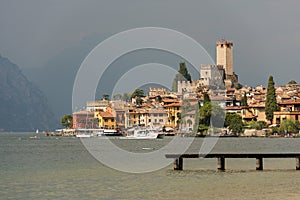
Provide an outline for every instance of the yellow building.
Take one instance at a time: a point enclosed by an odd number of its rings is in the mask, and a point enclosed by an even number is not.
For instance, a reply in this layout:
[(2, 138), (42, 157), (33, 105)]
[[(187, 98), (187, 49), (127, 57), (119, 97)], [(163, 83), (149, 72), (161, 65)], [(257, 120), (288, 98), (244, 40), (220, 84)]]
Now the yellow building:
[(130, 112), (129, 113), (129, 118), (132, 126), (147, 126), (148, 124), (148, 119), (149, 115), (147, 109), (143, 108), (135, 108), (129, 111), (132, 111)]
[(180, 110), (181, 105), (178, 101), (177, 103), (172, 103), (164, 106), (165, 110), (166, 108), (167, 117), (167, 121), (166, 126), (169, 127), (174, 128), (179, 126), (179, 124), (181, 116), (181, 108)]
[(94, 114), (96, 119), (98, 119), (99, 127), (102, 128), (109, 128), (113, 129), (117, 127), (117, 125), (116, 121), (115, 116), (110, 108), (107, 108), (106, 111), (98, 110), (96, 110)]

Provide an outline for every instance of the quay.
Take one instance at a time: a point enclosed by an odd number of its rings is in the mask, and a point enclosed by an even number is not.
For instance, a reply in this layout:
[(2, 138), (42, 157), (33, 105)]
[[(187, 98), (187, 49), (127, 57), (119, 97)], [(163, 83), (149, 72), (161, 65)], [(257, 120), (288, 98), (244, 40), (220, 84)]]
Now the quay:
[(256, 170), (263, 170), (263, 158), (295, 158), (296, 160), (296, 170), (300, 170), (300, 153), (210, 153), (208, 154), (166, 154), (165, 157), (168, 158), (173, 158), (174, 160), (174, 170), (183, 170), (183, 158), (217, 158), (217, 166), (218, 170), (223, 171), (225, 170), (225, 158), (255, 158), (256, 160)]

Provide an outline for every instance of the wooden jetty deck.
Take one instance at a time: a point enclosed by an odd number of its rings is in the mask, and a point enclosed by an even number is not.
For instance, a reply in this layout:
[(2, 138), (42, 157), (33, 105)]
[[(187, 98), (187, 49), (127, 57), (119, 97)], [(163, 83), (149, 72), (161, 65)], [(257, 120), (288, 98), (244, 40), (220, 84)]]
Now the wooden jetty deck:
[(300, 170), (300, 153), (211, 153), (207, 154), (166, 154), (165, 157), (168, 158), (173, 158), (174, 160), (174, 170), (183, 170), (183, 158), (217, 158), (218, 162), (217, 161), (218, 166), (218, 170), (222, 170), (221, 171), (225, 170), (225, 158), (255, 158), (256, 160), (256, 170), (263, 170), (263, 158), (295, 158), (296, 160), (296, 170)]

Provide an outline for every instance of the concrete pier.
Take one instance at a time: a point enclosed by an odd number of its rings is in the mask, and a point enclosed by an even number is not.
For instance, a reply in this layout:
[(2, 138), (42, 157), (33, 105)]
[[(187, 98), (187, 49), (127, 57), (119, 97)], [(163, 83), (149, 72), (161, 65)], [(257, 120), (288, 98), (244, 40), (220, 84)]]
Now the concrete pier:
[(217, 158), (218, 162), (217, 163), (217, 169), (221, 171), (225, 171), (225, 158), (255, 158), (256, 160), (256, 170), (263, 170), (263, 158), (295, 158), (296, 160), (296, 170), (300, 170), (300, 153), (212, 153), (208, 154), (165, 154), (166, 158), (171, 158), (175, 159), (174, 162), (174, 170), (183, 170), (183, 158)]

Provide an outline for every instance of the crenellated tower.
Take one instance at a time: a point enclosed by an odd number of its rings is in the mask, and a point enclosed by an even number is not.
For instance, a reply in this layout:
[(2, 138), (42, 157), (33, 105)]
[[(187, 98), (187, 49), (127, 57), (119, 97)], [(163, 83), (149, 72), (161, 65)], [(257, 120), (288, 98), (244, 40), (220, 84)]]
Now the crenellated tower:
[(216, 43), (216, 64), (218, 65), (222, 65), (225, 71), (226, 79), (228, 78), (227, 75), (229, 76), (233, 76), (234, 75), (233, 64), (233, 42), (231, 41), (227, 41), (223, 39), (224, 40), (218, 41)]

